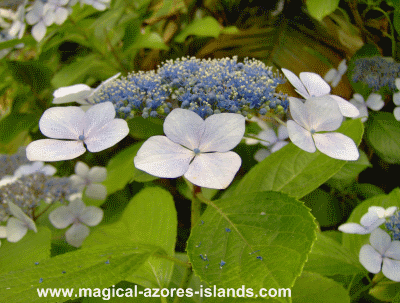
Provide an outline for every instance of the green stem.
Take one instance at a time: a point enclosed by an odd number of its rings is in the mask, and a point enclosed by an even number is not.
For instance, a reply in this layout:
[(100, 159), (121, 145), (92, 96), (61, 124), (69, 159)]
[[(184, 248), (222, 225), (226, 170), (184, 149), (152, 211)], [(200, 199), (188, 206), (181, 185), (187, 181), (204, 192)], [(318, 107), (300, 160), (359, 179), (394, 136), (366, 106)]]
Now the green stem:
[(191, 214), (191, 229), (195, 228), (194, 227), (199, 221), (201, 214), (201, 202), (198, 198), (198, 194), (201, 193), (201, 187), (197, 186), (198, 185), (193, 185), (192, 194)]
[(155, 257), (165, 259), (174, 262), (176, 264), (186, 268), (191, 269), (191, 264), (187, 262), (182, 261), (176, 258), (166, 255), (164, 255), (154, 254)]
[(369, 9), (366, 11), (373, 10), (378, 11), (382, 13), (386, 18), (390, 26), (390, 27), (391, 34), (386, 35), (391, 39), (392, 45), (392, 55), (393, 59), (395, 57), (395, 53), (396, 43), (394, 35), (394, 28), (392, 23), (390, 17), (387, 12), (378, 7), (375, 6), (370, 9)]
[(275, 116), (272, 117), (280, 124), (286, 127), (287, 127), (287, 124), (280, 119), (279, 117)]

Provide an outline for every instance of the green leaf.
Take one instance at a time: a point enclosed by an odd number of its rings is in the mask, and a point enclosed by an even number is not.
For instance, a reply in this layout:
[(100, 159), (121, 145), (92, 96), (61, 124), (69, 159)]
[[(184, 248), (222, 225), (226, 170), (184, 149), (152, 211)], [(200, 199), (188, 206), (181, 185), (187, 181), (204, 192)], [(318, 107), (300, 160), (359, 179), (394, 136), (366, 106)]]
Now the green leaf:
[(355, 255), (346, 248), (330, 237), (327, 236), (323, 233), (317, 233), (317, 239), (314, 243), (311, 251), (308, 256), (308, 260), (304, 267), (304, 271), (314, 272), (325, 276), (344, 275), (366, 274), (366, 271), (360, 263), (358, 259), (358, 255)]
[(192, 35), (206, 37), (212, 37), (217, 38), (221, 32), (222, 28), (218, 21), (214, 17), (208, 16), (201, 19), (198, 19), (194, 21), (186, 27), (175, 37), (175, 41), (179, 43), (183, 43), (188, 36)]
[(372, 288), (370, 289), (369, 294), (373, 296), (379, 300), (385, 302), (390, 302), (394, 303), (399, 301), (400, 293), (400, 283), (392, 281), (386, 278), (383, 279), (383, 280), (378, 283)]
[(34, 263), (44, 260), (50, 257), (50, 251), (51, 233), (49, 229), (45, 227), (39, 226), (38, 228), (38, 232), (29, 231), (28, 234), (19, 241), (15, 243), (8, 242), (4, 239), (2, 239), (0, 254), (0, 263), (1, 273), (5, 273), (34, 265)]
[(4, 144), (9, 143), (23, 132), (28, 130), (37, 123), (40, 118), (33, 114), (18, 113), (12, 112), (11, 114), (0, 120), (0, 144)]
[(385, 194), (384, 190), (383, 190), (379, 187), (372, 184), (362, 183), (354, 183), (352, 188), (357, 194), (361, 196), (365, 199), (368, 199), (372, 197), (377, 195), (381, 195)]
[(193, 228), (187, 246), (188, 255), (195, 273), (203, 280), (212, 285), (237, 288), (245, 285), (257, 291), (261, 288), (274, 288), (291, 287), (296, 279), (300, 274), (315, 237), (316, 226), (310, 212), (302, 203), (287, 195), (275, 192), (258, 192), (217, 201), (208, 206), (201, 218), (201, 222)]
[(24, 43), (26, 47), (28, 45), (32, 45), (36, 44), (36, 42), (32, 36), (26, 36), (20, 39), (13, 39), (1, 42), (0, 43), (0, 50), (1, 50), (13, 47), (19, 44)]
[(295, 284), (292, 290), (292, 296), (293, 302), (298, 303), (340, 303), (350, 303), (350, 298), (346, 290), (338, 283), (333, 280), (316, 273), (303, 272), (301, 276), (297, 279)]
[(338, 8), (339, 4), (339, 0), (326, 0), (322, 1), (318, 0), (306, 0), (306, 4), (308, 11), (311, 16), (319, 21), (323, 21), (321, 20), (326, 16), (327, 16), (333, 12)]
[(361, 150), (359, 151), (360, 155), (359, 159), (356, 161), (350, 161), (345, 164), (338, 173), (337, 173), (331, 178), (345, 181), (349, 180), (353, 180), (364, 170), (368, 167), (372, 167), (371, 163), (369, 161), (367, 156), (364, 151)]
[(398, 8), (394, 10), (393, 19), (393, 25), (398, 34), (400, 34), (400, 8)]
[[(386, 208), (393, 206), (397, 206), (400, 210), (400, 189), (397, 188), (387, 195), (381, 195), (375, 196), (369, 199), (364, 201), (355, 208), (352, 213), (347, 222), (358, 223), (359, 225), (362, 216), (367, 213), (370, 206), (380, 206)], [(361, 248), (364, 244), (368, 244), (370, 235), (363, 235), (343, 233), (343, 245), (346, 247), (356, 255), (358, 256)]]
[(367, 129), (367, 140), (375, 150), (378, 155), (385, 161), (392, 164), (400, 164), (400, 121), (397, 121), (392, 113), (382, 112), (378, 112), (371, 117), (372, 121)]
[[(169, 192), (157, 187), (149, 187), (144, 189), (134, 196), (123, 212), (120, 220), (115, 223), (98, 227), (84, 242), (84, 247), (89, 247), (94, 246), (98, 243), (112, 243), (115, 245), (122, 245), (122, 243), (132, 243), (132, 242), (157, 246), (162, 248), (168, 255), (174, 256), (175, 243), (177, 234), (177, 216), (173, 199)], [(160, 288), (168, 286), (173, 270), (173, 263), (168, 260), (152, 257), (134, 275), (126, 276), (125, 280), (142, 285), (146, 287), (158, 287)]]
[(127, 184), (134, 181), (143, 182), (151, 181), (157, 179), (157, 177), (148, 174), (142, 171), (137, 169), (134, 165), (133, 160), (137, 153), (139, 149), (144, 142), (139, 142), (121, 151), (115, 156), (111, 158), (107, 165), (107, 178), (102, 184), (107, 187), (107, 194), (109, 195), (119, 190), (124, 188)]
[[(263, 161), (254, 166), (244, 177), (232, 192), (228, 192), (224, 197), (233, 195), (259, 191), (273, 190), (288, 194), (299, 199), (314, 190), (324, 183), (345, 165), (346, 161), (339, 160), (331, 158), (319, 152), (309, 153), (290, 143), (278, 151), (270, 155)], [(352, 138), (358, 145), (361, 141), (363, 130), (363, 125), (360, 119), (345, 121), (338, 131)]]
[(128, 124), (130, 131), (130, 136), (131, 134), (134, 138), (145, 139), (152, 137), (150, 136), (162, 135), (164, 134), (163, 129), (163, 121), (159, 119), (153, 118), (150, 117), (145, 119), (141, 117), (135, 117), (132, 119), (128, 120)]
[[(27, 302), (43, 302), (43, 299), (39, 298), (37, 292), (36, 288), (59, 288), (60, 285), (66, 288), (102, 288), (111, 286), (131, 275), (140, 268), (143, 263), (154, 253), (162, 253), (159, 248), (146, 245), (138, 245), (126, 244), (118, 246), (114, 244), (105, 244), (77, 250), (73, 252), (66, 253), (43, 261), (36, 265), (27, 266), (23, 269), (0, 275), (0, 296), (4, 302), (22, 303)], [(46, 302), (60, 302), (59, 298), (47, 296)]]

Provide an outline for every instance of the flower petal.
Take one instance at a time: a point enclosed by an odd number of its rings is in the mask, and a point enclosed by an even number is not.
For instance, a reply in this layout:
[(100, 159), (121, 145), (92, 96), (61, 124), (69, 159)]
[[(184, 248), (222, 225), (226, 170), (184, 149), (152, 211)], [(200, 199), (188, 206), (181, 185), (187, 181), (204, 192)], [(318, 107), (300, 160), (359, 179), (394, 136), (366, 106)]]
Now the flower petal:
[(363, 247), (362, 245), (359, 255), (359, 260), (362, 265), (370, 272), (376, 274), (380, 272), (382, 263), (382, 256), (370, 245), (364, 245)]
[(13, 216), (24, 224), (27, 228), (37, 232), (36, 226), (33, 220), (22, 211), (20, 207), (11, 202), (8, 202), (8, 204), (10, 211)]
[(201, 152), (224, 152), (228, 151), (232, 149), (239, 144), (243, 137), (245, 130), (245, 119), (242, 115), (233, 113), (224, 113), (212, 115), (205, 119), (205, 130), (200, 140), (199, 148)]
[(375, 111), (379, 111), (384, 105), (385, 104), (383, 100), (381, 95), (376, 93), (373, 93), (369, 95), (366, 102), (366, 105), (370, 108)]
[(354, 234), (367, 234), (371, 232), (370, 230), (359, 224), (355, 223), (347, 223), (340, 225), (338, 228), (338, 230), (345, 233)]
[(392, 241), (391, 245), (389, 247), (385, 252), (385, 257), (391, 258), (400, 261), (400, 241)]
[(26, 224), (18, 219), (13, 217), (12, 217), (8, 219), (6, 228), (7, 230), (7, 240), (10, 242), (17, 242), (23, 238), (26, 234), (28, 230), (28, 228)]
[(315, 73), (307, 72), (301, 72), (299, 76), (300, 79), (306, 88), (311, 98), (312, 97), (316, 97), (326, 95), (330, 93), (331, 89), (329, 85), (324, 80), (321, 76)]
[(318, 97), (307, 99), (304, 105), (306, 111), (307, 111), (309, 119), (309, 130), (313, 129), (317, 132), (322, 131), (333, 131), (339, 128), (343, 120), (343, 117), (336, 102), (329, 96), (324, 96), (322, 97)]
[(346, 59), (343, 59), (338, 66), (338, 72), (340, 75), (341, 76), (345, 74), (348, 68), (347, 64), (346, 63)]
[(46, 33), (47, 29), (46, 25), (45, 25), (44, 21), (40, 21), (34, 25), (31, 30), (32, 35), (37, 42), (40, 42), (44, 37)]
[(274, 144), (278, 141), (278, 138), (274, 130), (270, 127), (269, 129), (261, 131), (258, 135), (258, 137), (265, 141), (260, 141), (260, 143), (264, 146), (270, 146)]
[(310, 96), (306, 88), (300, 79), (292, 72), (291, 71), (284, 68), (281, 69), (281, 70), (289, 81), (295, 88), (296, 92), (300, 94), (302, 97), (306, 99), (310, 97)]
[(88, 175), (89, 180), (94, 183), (98, 183), (102, 182), (106, 179), (107, 175), (107, 169), (104, 167), (94, 166), (96, 167), (92, 167), (89, 172)]
[(74, 170), (76, 174), (82, 178), (86, 178), (88, 176), (89, 170), (89, 166), (83, 162), (82, 161), (78, 161), (75, 166)]
[(234, 152), (228, 151), (230, 152), (220, 153), (218, 152), (201, 154), (197, 155), (190, 165), (188, 170), (184, 175), (187, 180), (196, 185), (203, 187), (219, 189), (224, 189), (229, 186), (240, 167), (242, 162), (240, 156)]
[(384, 258), (383, 260), (382, 273), (389, 279), (396, 282), (400, 282), (400, 261), (396, 260), (392, 260), (388, 258)]
[(105, 126), (109, 123), (114, 120), (116, 114), (114, 106), (111, 102), (107, 101), (108, 102), (99, 103), (93, 106), (88, 110), (84, 114), (84, 120), (83, 124), (84, 136), (86, 138), (90, 138), (93, 133), (98, 133)]
[(80, 222), (81, 222), (89, 226), (95, 226), (99, 224), (102, 221), (103, 217), (103, 211), (101, 208), (94, 206), (88, 206), (79, 217)]
[[(84, 140), (88, 150), (91, 152), (98, 152), (108, 148), (116, 144), (124, 138), (129, 134), (129, 129), (128, 125), (126, 121), (122, 119), (115, 119), (110, 122), (104, 125), (100, 128), (96, 130), (91, 131), (90, 135)], [(91, 110), (89, 108), (88, 112)]]
[(63, 229), (70, 225), (74, 222), (75, 218), (75, 217), (71, 212), (67, 206), (61, 206), (53, 210), (49, 215), (49, 219), (53, 226), (58, 229)]
[(263, 160), (271, 154), (271, 152), (266, 149), (262, 149), (264, 148), (260, 149), (254, 154), (254, 159), (259, 162), (263, 161)]
[(364, 122), (368, 119), (368, 109), (363, 99), (360, 102), (356, 97), (356, 95), (358, 95), (362, 97), (360, 94), (354, 94), (352, 100), (351, 98), (350, 103), (354, 105), (358, 109), (359, 113), (360, 114), (352, 119), (361, 118), (361, 121)]
[(331, 82), (337, 77), (338, 73), (338, 71), (334, 68), (332, 68), (325, 74), (324, 79), (327, 83)]
[(304, 104), (301, 100), (297, 98), (289, 97), (289, 101), (290, 113), (294, 121), (301, 126), (306, 129), (309, 130), (310, 125), (310, 121), (309, 112)]
[(6, 238), (7, 236), (7, 230), (5, 226), (0, 226), (0, 238)]
[(67, 107), (55, 107), (47, 109), (43, 114), (39, 122), (39, 127), (41, 131), (45, 136), (56, 139), (67, 139), (78, 140), (79, 136), (83, 134), (83, 126), (82, 122), (84, 117), (84, 111), (78, 107), (72, 106)]
[(386, 251), (391, 245), (391, 237), (386, 232), (379, 228), (378, 228), (371, 232), (370, 239), (371, 246), (383, 256)]
[(192, 150), (199, 147), (202, 136), (206, 128), (205, 121), (197, 114), (189, 110), (178, 108), (171, 111), (166, 118), (163, 126), (165, 135), (171, 140), (176, 143), (184, 146)]
[(278, 139), (280, 140), (284, 140), (288, 138), (289, 138), (288, 131), (287, 132), (287, 127), (283, 125), (279, 125), (278, 128)]
[(86, 188), (85, 195), (88, 197), (92, 199), (99, 200), (103, 200), (106, 198), (107, 194), (107, 190), (105, 186), (101, 184), (91, 184)]
[(135, 167), (157, 177), (174, 178), (181, 176), (188, 170), (190, 162), (195, 155), (193, 151), (185, 148), (164, 136), (153, 136), (144, 143), (139, 150), (134, 160)]
[(393, 94), (393, 101), (395, 105), (400, 106), (400, 92), (397, 92)]
[(65, 235), (67, 243), (75, 247), (80, 247), (85, 239), (90, 233), (90, 231), (88, 227), (82, 224), (78, 223), (77, 224), (73, 224), (67, 231)]
[(400, 121), (400, 106), (395, 108), (393, 113), (395, 117), (396, 120), (399, 121)]
[(355, 106), (348, 101), (339, 96), (334, 95), (330, 95), (328, 96), (332, 98), (336, 101), (339, 108), (341, 114), (345, 117), (349, 117), (353, 118), (359, 116), (360, 113), (356, 106)]
[(67, 141), (48, 139), (43, 139), (32, 142), (27, 146), (26, 150), (26, 154), (27, 158), (31, 161), (47, 161), (47, 162), (73, 159), (83, 154), (86, 150), (84, 147), (82, 142), (78, 141)]
[(300, 126), (295, 122), (291, 120), (287, 120), (287, 127), (289, 135), (290, 140), (297, 146), (302, 149), (308, 152), (312, 153), (316, 151), (316, 149), (311, 133)]
[(58, 104), (72, 102), (78, 102), (78, 100), (81, 100), (87, 98), (90, 94), (92, 90), (90, 87), (84, 84), (78, 84), (70, 86), (58, 88), (53, 94), (54, 98), (53, 102), (51, 103)]
[(323, 134), (314, 134), (313, 137), (317, 149), (328, 156), (336, 159), (350, 161), (356, 161), (359, 157), (359, 153), (357, 147), (352, 139), (340, 133), (325, 133)]
[(271, 152), (272, 153), (273, 153), (279, 150), (288, 144), (290, 142), (284, 141), (279, 141), (273, 145), (270, 150)]
[(82, 191), (86, 185), (86, 180), (78, 175), (71, 175), (69, 178), (70, 182), (71, 182), (73, 187), (77, 189), (78, 191)]

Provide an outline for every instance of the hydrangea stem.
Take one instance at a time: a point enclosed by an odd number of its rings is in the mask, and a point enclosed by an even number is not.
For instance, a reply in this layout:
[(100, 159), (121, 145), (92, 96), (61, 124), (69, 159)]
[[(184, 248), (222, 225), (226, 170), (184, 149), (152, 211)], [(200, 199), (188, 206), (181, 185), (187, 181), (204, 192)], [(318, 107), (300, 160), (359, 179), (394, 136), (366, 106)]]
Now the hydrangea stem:
[(193, 185), (192, 192), (191, 214), (191, 229), (195, 228), (194, 227), (199, 221), (201, 214), (201, 202), (197, 197), (198, 193), (201, 193), (201, 187), (197, 186), (198, 185)]

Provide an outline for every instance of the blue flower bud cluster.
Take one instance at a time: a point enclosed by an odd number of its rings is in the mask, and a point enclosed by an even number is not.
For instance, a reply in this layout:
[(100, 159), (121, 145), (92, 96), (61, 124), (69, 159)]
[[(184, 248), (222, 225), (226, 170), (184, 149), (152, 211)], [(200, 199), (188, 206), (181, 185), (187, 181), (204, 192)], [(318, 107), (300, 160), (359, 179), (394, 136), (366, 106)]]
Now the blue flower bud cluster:
[(389, 221), (386, 222), (385, 225), (387, 229), (392, 236), (393, 240), (400, 240), (400, 211), (396, 214), (394, 215), (389, 218)]
[(355, 60), (355, 67), (353, 72), (352, 79), (355, 83), (360, 81), (365, 83), (371, 88), (375, 91), (377, 91), (381, 88), (386, 86), (392, 91), (396, 91), (395, 79), (400, 77), (400, 63), (398, 63), (382, 57), (376, 56), (377, 57), (362, 58)]
[(149, 117), (165, 117), (174, 108), (182, 108), (192, 110), (204, 118), (216, 113), (239, 113), (245, 116), (249, 116), (257, 114), (265, 115), (269, 113), (274, 114), (287, 112), (288, 102), (286, 95), (275, 93), (276, 86), (285, 82), (283, 78), (273, 73), (272, 68), (255, 59), (244, 59), (243, 63), (237, 61), (237, 57), (218, 59), (197, 59), (193, 57), (166, 61), (155, 71), (132, 73), (125, 77), (111, 81), (95, 94), (93, 98), (95, 103), (110, 101), (113, 103), (119, 118), (128, 119), (136, 116)]
[(15, 170), (22, 165), (26, 164), (30, 162), (26, 157), (26, 153), (25, 148), (20, 148), (16, 154), (10, 155), (0, 155), (0, 180), (5, 176), (7, 175), (11, 176), (13, 175)]
[(32, 217), (34, 209), (40, 205), (41, 201), (43, 201), (49, 204), (58, 201), (65, 202), (69, 195), (79, 192), (78, 189), (73, 187), (68, 177), (56, 177), (48, 176), (38, 171), (37, 173), (20, 177), (15, 181), (1, 187), (0, 196), (0, 222), (7, 220), (10, 214), (8, 209), (7, 202), (9, 201), (20, 207), (28, 216)]

